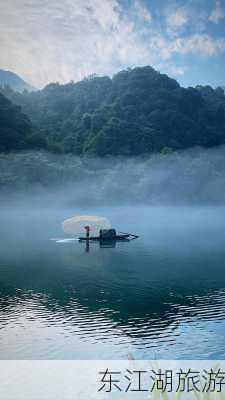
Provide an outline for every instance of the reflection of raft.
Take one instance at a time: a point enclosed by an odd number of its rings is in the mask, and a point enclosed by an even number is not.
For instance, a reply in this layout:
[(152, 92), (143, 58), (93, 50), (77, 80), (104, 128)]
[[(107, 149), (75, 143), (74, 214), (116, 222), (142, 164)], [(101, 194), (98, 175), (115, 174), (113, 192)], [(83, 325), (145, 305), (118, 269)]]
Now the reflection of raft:
[(126, 233), (116, 234), (116, 230), (114, 229), (101, 229), (99, 232), (99, 236), (93, 236), (79, 237), (79, 240), (82, 241), (97, 241), (101, 242), (120, 241), (128, 241), (133, 239), (138, 238), (138, 236), (128, 233)]

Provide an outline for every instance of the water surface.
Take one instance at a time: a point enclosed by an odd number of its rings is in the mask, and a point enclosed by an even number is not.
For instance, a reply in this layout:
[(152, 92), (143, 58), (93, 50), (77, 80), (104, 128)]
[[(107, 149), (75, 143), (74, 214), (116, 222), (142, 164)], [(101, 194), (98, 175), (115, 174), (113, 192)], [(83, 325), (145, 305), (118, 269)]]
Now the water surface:
[[(225, 352), (225, 210), (221, 208), (124, 208), (88, 210), (65, 209), (17, 210), (4, 209), (1, 213), (0, 274), (0, 358), (5, 359), (125, 359), (131, 356), (136, 358), (193, 359), (224, 359)], [(88, 252), (84, 244), (74, 241), (55, 240), (66, 238), (61, 229), (63, 219), (80, 212), (109, 217), (113, 226), (124, 231), (140, 234), (140, 238), (129, 243), (117, 243), (115, 247), (100, 247), (98, 243), (91, 244)]]

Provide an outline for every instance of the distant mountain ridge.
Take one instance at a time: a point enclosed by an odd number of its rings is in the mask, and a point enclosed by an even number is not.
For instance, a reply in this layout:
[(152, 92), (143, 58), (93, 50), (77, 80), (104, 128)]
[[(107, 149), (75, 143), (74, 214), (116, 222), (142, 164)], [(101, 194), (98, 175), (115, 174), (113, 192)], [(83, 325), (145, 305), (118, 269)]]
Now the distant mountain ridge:
[(22, 91), (26, 90), (30, 92), (33, 91), (37, 90), (36, 89), (26, 82), (18, 75), (12, 72), (0, 69), (0, 87), (8, 86), (15, 91), (20, 92), (24, 92)]
[[(121, 71), (111, 78), (106, 76), (101, 77), (93, 76), (76, 83), (71, 82), (67, 84), (51, 83), (41, 90), (30, 93), (26, 91), (22, 93), (15, 92), (6, 88), (1, 91), (11, 102), (21, 107), (23, 114), (27, 115), (32, 125), (32, 139), (29, 134), (29, 144), (39, 148), (44, 147), (53, 152), (68, 153), (79, 155), (88, 154), (94, 156), (122, 155), (129, 156), (159, 152), (163, 154), (192, 147), (211, 147), (225, 144), (225, 94), (222, 88), (213, 89), (210, 85), (185, 88), (181, 87), (175, 80), (155, 70), (149, 66)], [(15, 148), (11, 141), (8, 150)]]

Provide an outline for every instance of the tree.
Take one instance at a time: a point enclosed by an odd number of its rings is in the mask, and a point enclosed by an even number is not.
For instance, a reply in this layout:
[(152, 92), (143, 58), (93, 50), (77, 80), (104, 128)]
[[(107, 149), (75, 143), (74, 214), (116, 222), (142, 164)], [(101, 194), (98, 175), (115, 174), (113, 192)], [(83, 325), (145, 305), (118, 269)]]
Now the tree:
[(27, 139), (30, 134), (31, 136), (31, 124), (28, 118), (21, 111), (20, 107), (14, 105), (6, 98), (0, 93), (0, 151), (5, 152), (13, 150), (20, 150), (27, 146)]

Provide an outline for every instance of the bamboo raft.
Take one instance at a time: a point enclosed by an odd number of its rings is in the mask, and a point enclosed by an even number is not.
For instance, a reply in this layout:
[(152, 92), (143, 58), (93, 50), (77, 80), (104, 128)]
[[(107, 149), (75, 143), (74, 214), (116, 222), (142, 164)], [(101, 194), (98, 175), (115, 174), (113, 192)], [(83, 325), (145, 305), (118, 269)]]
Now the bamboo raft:
[(99, 236), (89, 236), (89, 234), (88, 234), (85, 236), (79, 237), (79, 241), (97, 241), (101, 242), (118, 241), (129, 241), (138, 238), (138, 236), (133, 234), (119, 232), (119, 234), (117, 234), (115, 229), (103, 229), (99, 231)]

